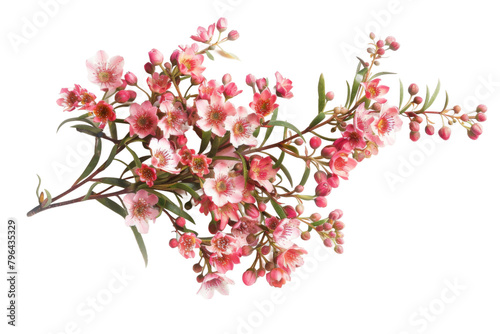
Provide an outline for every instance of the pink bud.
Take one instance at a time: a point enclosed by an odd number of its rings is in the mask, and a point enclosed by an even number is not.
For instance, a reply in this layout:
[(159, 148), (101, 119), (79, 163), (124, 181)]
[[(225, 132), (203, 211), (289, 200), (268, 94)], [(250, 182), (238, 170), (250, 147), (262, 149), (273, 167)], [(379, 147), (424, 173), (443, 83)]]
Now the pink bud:
[(176, 248), (178, 245), (178, 241), (174, 238), (169, 241), (169, 246), (172, 248)]
[(370, 39), (374, 40), (376, 36), (375, 33), (371, 32), (370, 33), (369, 35)]
[(256, 82), (257, 87), (261, 93), (267, 86), (267, 80), (264, 78), (259, 78), (261, 79), (257, 79)]
[(193, 265), (193, 271), (196, 273), (201, 273), (203, 271), (203, 267), (198, 263), (197, 263)]
[(389, 47), (390, 47), (391, 50), (396, 51), (400, 48), (400, 44), (397, 42), (392, 42)]
[(336, 243), (341, 245), (345, 243), (344, 242), (343, 238), (337, 237), (335, 240)]
[(427, 135), (432, 135), (436, 132), (435, 131), (434, 127), (430, 124), (429, 124), (425, 127), (425, 131)]
[(376, 44), (378, 48), (380, 48), (384, 47), (385, 44), (383, 40), (378, 40)]
[(256, 282), (257, 278), (257, 274), (255, 270), (254, 269), (250, 269), (250, 270), (245, 271), (242, 278), (245, 285), (250, 286), (254, 284)]
[(170, 61), (174, 66), (177, 65), (178, 59), (178, 55), (179, 57), (180, 51), (178, 50), (174, 50), (171, 55), (170, 57)]
[(184, 227), (186, 223), (186, 222), (185, 218), (181, 217), (178, 217), (176, 220), (176, 225), (178, 225), (180, 227)]
[(343, 247), (340, 245), (336, 245), (334, 249), (335, 252), (339, 254), (342, 254), (343, 252)]
[(254, 87), (255, 83), (256, 83), (256, 79), (254, 75), (250, 74), (249, 73), (246, 77), (246, 84), (251, 87)]
[(219, 32), (224, 32), (227, 28), (227, 19), (222, 17), (217, 21), (216, 27)]
[(477, 140), (479, 137), (478, 135), (474, 133), (470, 130), (468, 130), (467, 133), (468, 137), (473, 140)]
[(320, 220), (321, 219), (321, 215), (318, 213), (313, 213), (310, 217), (311, 221), (315, 222)]
[(128, 85), (135, 86), (137, 83), (137, 78), (133, 73), (129, 72), (127, 72), (124, 77)]
[(238, 89), (235, 83), (233, 82), (231, 82), (226, 85), (223, 93), (226, 98), (227, 99), (232, 98), (240, 94), (243, 91), (238, 91)]
[(314, 175), (314, 180), (315, 178), (316, 183), (320, 184), (321, 183), (327, 181), (327, 174), (323, 171), (317, 171)]
[(330, 212), (329, 217), (330, 220), (335, 221), (340, 218), (340, 216), (338, 212), (334, 210), (335, 211)]
[(296, 138), (294, 141), (295, 145), (300, 146), (304, 143), (303, 139), (301, 138)]
[(315, 194), (318, 196), (327, 196), (331, 193), (332, 187), (325, 181), (318, 184), (315, 190)]
[(418, 96), (413, 99), (413, 103), (417, 104), (418, 105), (422, 103), (423, 102), (423, 98), (419, 96)]
[(392, 43), (396, 41), (395, 37), (391, 36), (388, 36), (385, 40), (386, 45), (390, 45)]
[(257, 207), (253, 204), (249, 204), (245, 206), (245, 211), (246, 215), (254, 219), (259, 217), (260, 215), (260, 213)]
[(306, 231), (305, 231), (301, 233), (301, 239), (304, 240), (309, 240), (311, 237), (310, 232)]
[(317, 207), (323, 208), (327, 206), (327, 199), (325, 197), (319, 196), (320, 197), (316, 197), (314, 200)]
[(377, 54), (380, 55), (384, 55), (385, 53), (385, 49), (380, 48), (380, 49), (377, 50)]
[(328, 146), (325, 146), (321, 151), (321, 156), (327, 159), (331, 159), (336, 152), (338, 150), (332, 145)]
[(163, 61), (164, 58), (162, 53), (156, 49), (152, 49), (149, 53), (150, 62), (154, 65), (160, 65), (164, 62)]
[(137, 96), (137, 93), (135, 91), (129, 90), (128, 91), (130, 96), (128, 101), (131, 102), (135, 100)]
[(230, 41), (234, 41), (238, 39), (239, 38), (239, 34), (238, 31), (234, 30), (233, 30), (229, 32), (228, 36), (228, 40)]
[(476, 111), (479, 112), (483, 112), (483, 113), (487, 111), (487, 106), (483, 104), (481, 104), (477, 106)]
[(343, 215), (343, 211), (340, 209), (335, 209), (334, 212), (336, 212), (338, 215), (338, 219), (340, 219)]
[(153, 74), (155, 71), (154, 67), (152, 63), (149, 62), (144, 65), (144, 67), (145, 71), (150, 74)]
[(305, 209), (303, 204), (298, 204), (295, 208), (296, 212), (297, 210), (298, 215), (302, 215), (303, 211), (304, 213), (304, 209)]
[(224, 75), (222, 79), (223, 85), (227, 85), (228, 83), (232, 81), (232, 78), (230, 74), (228, 73)]
[(261, 248), (261, 252), (263, 255), (267, 255), (269, 254), (271, 249), (270, 246), (266, 245)]
[(292, 206), (288, 205), (286, 205), (283, 209), (288, 219), (289, 218), (293, 218), (297, 217), (297, 214), (295, 210)]
[(260, 277), (264, 277), (266, 273), (266, 270), (264, 268), (260, 268), (257, 272), (258, 276)]
[(413, 83), (409, 86), (408, 91), (411, 96), (418, 94), (419, 90), (418, 84), (417, 86), (415, 83)]
[(410, 133), (410, 139), (414, 142), (418, 141), (420, 138), (420, 132), (412, 131)]
[(344, 223), (340, 221), (336, 221), (333, 225), (333, 228), (336, 230), (342, 230), (345, 226), (345, 224)]
[(481, 124), (477, 123), (476, 123), (472, 125), (470, 131), (471, 129), (471, 132), (478, 136), (480, 136), (482, 134), (483, 130)]
[(329, 223), (325, 223), (324, 226), (324, 230), (327, 231), (331, 230), (333, 226), (331, 226), (333, 225)]
[(418, 122), (414, 121), (413, 121), (411, 122), (410, 122), (409, 126), (411, 131), (418, 132), (420, 130), (420, 126)]
[(318, 136), (313, 136), (310, 140), (310, 144), (311, 148), (316, 149), (320, 147), (322, 142), (321, 138), (317, 137)]
[(188, 140), (186, 136), (182, 135), (178, 136), (177, 137), (176, 142), (177, 140), (178, 147), (182, 147), (186, 145)]
[(241, 248), (241, 252), (242, 256), (250, 256), (252, 254), (253, 250), (252, 246), (246, 245)]
[(328, 184), (333, 188), (337, 188), (339, 185), (340, 181), (339, 177), (335, 174), (330, 174), (327, 179)]
[(256, 240), (257, 239), (255, 235), (253, 234), (249, 234), (248, 236), (247, 234), (246, 241), (249, 245), (254, 243)]
[(451, 129), (449, 127), (443, 126), (438, 132), (439, 136), (444, 140), (448, 140), (450, 138), (451, 134)]
[(263, 202), (259, 202), (258, 205), (259, 210), (262, 212), (264, 212), (265, 211), (267, 207), (265, 203)]
[(478, 114), (477, 112), (476, 119), (478, 122), (482, 122), (486, 121), (487, 117), (485, 113), (480, 112)]
[(326, 247), (332, 247), (333, 245), (333, 244), (332, 240), (328, 238), (329, 239), (324, 239), (324, 241), (323, 242)]
[(128, 102), (128, 101), (130, 98), (130, 91), (124, 90), (120, 90), (122, 91), (118, 91), (115, 95), (115, 101), (119, 103), (123, 103)]
[(334, 92), (332, 91), (330, 91), (326, 93), (326, 100), (329, 101), (333, 100), (334, 98)]
[(466, 114), (462, 114), (464, 115), (461, 115), (460, 119), (464, 122), (468, 122), (469, 120), (469, 116)]
[(320, 226), (316, 226), (316, 228), (315, 228), (317, 232), (322, 232), (324, 230), (324, 226), (322, 225), (318, 225)]
[(192, 85), (198, 85), (202, 83), (204, 79), (202, 76), (191, 76), (191, 79), (190, 80)]

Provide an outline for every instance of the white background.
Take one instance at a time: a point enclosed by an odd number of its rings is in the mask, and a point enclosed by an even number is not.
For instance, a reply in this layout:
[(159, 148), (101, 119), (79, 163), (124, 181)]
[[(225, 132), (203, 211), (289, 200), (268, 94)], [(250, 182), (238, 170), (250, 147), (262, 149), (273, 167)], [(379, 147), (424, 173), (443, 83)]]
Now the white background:
[[(1, 145), (1, 263), (6, 262), (5, 225), (8, 217), (17, 217), (19, 229), (19, 294), (18, 327), (8, 333), (209, 333), (295, 333), (320, 330), (341, 333), (499, 333), (500, 291), (499, 285), (498, 148), (500, 70), (498, 66), (498, 38), (497, 7), (489, 0), (462, 1), (280, 1), (220, 0), (188, 1), (68, 1), (54, 9), (51, 17), (16, 49), (9, 41), (8, 34), (22, 35), (23, 20), (43, 19), (42, 6), (36, 0), (2, 2), (1, 111), (2, 140)], [(56, 126), (69, 115), (55, 104), (60, 89), (78, 83), (97, 93), (97, 88), (87, 81), (85, 61), (100, 49), (125, 58), (125, 69), (146, 80), (142, 68), (150, 48), (157, 48), (167, 55), (180, 44), (188, 44), (197, 27), (212, 24), (222, 14), (228, 18), (230, 29), (237, 29), (242, 37), (226, 48), (241, 57), (241, 62), (224, 59), (206, 60), (206, 77), (219, 79), (228, 71), (242, 88), (247, 72), (273, 79), (276, 70), (293, 80), (295, 99), (282, 102), (283, 118), (303, 126), (315, 115), (317, 77), (324, 72), (328, 90), (335, 90), (337, 105), (345, 101), (345, 79), (352, 80), (355, 67), (355, 56), (347, 57), (341, 46), (358, 49), (356, 55), (366, 56), (360, 40), (361, 32), (373, 30), (380, 36), (395, 35), (402, 47), (383, 62), (382, 70), (397, 72), (406, 86), (412, 82), (433, 88), (439, 78), (450, 94), (450, 104), (477, 104), (478, 99), (489, 106), (483, 135), (474, 143), (459, 126), (455, 126), (450, 141), (431, 140), (423, 133), (421, 143), (411, 143), (406, 124), (394, 147), (384, 148), (378, 156), (360, 164), (345, 183), (329, 197), (330, 209), (341, 208), (345, 213), (345, 253), (328, 255), (314, 240), (305, 245), (310, 251), (307, 268), (282, 290), (273, 289), (262, 279), (250, 289), (240, 281), (244, 265), (227, 275), (237, 281), (228, 297), (217, 295), (208, 302), (195, 294), (199, 286), (191, 269), (193, 262), (184, 259), (166, 244), (172, 236), (167, 221), (161, 218), (146, 237), (151, 263), (145, 270), (132, 234), (120, 218), (96, 203), (84, 203), (51, 210), (28, 219), (25, 214), (35, 205), (36, 173), (42, 177), (42, 186), (55, 195), (68, 188), (84, 168), (91, 154), (83, 136), (66, 127), (56, 135)], [(0, 283), (2, 331), (6, 328), (6, 281)], [(383, 78), (392, 87), (391, 98), (397, 104), (398, 80), (396, 76)], [(115, 273), (125, 271), (130, 278), (123, 283), (115, 281)], [(88, 303), (93, 297), (101, 301), (99, 311), (92, 311)], [(247, 105), (251, 96), (247, 87), (238, 102)], [(388, 175), (403, 177), (391, 187), (387, 179)], [(56, 173), (54, 165), (69, 168), (63, 175)], [(451, 283), (461, 285), (455, 293), (448, 288)], [(300, 165), (294, 170), (297, 178), (301, 175)], [(436, 101), (439, 109), (443, 101), (443, 95)], [(280, 290), (279, 300), (273, 293)]]

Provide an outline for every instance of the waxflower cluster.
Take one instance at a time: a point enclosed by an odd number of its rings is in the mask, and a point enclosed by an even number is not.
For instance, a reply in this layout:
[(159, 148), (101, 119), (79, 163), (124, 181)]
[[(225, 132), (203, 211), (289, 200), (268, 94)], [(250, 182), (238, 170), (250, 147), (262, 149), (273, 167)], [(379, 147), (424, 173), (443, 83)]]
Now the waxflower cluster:
[[(303, 246), (313, 231), (325, 246), (340, 254), (344, 252), (343, 211), (336, 208), (324, 217), (317, 213), (307, 213), (304, 203), (310, 202), (319, 208), (328, 208), (328, 195), (347, 179), (360, 162), (377, 154), (380, 148), (393, 144), (405, 118), (409, 118), (409, 136), (414, 142), (420, 138), (421, 125), (425, 122), (425, 134), (433, 135), (440, 118), (439, 136), (446, 140), (451, 136), (450, 124), (459, 123), (474, 141), (482, 134), (487, 108), (483, 104), (469, 112), (463, 112), (459, 105), (448, 109), (448, 96), (442, 110), (430, 110), (440, 90), (439, 83), (433, 93), (421, 97), (416, 83), (408, 87), (409, 98), (406, 103), (401, 82), (399, 103), (388, 102), (386, 95), (391, 88), (381, 78), (391, 73), (373, 71), (388, 54), (398, 50), (400, 45), (393, 37), (377, 40), (372, 33), (367, 60), (360, 59), (354, 80), (348, 84), (346, 103), (334, 102), (334, 92), (326, 92), (323, 74), (318, 82), (318, 105), (310, 124), (303, 129), (280, 119), (279, 106), (282, 100), (294, 98), (293, 82), (277, 71), (272, 79), (247, 74), (244, 85), (234, 82), (230, 74), (223, 75), (221, 81), (205, 77), (205, 70), (216, 54), (228, 58), (237, 58), (225, 50), (225, 44), (240, 38), (236, 30), (227, 32), (227, 21), (223, 17), (206, 28), (201, 26), (191, 38), (197, 43), (180, 46), (171, 53), (168, 60), (158, 49), (151, 50), (144, 68), (146, 79), (141, 82), (133, 72), (124, 72), (124, 59), (119, 56), (110, 57), (102, 50), (86, 62), (89, 81), (101, 89), (101, 98), (79, 85), (62, 89), (57, 103), (66, 112), (84, 112), (62, 123), (74, 122), (73, 129), (95, 138), (95, 153), (84, 172), (68, 190), (53, 198), (47, 190), (37, 193), (39, 203), (27, 216), (55, 207), (94, 199), (123, 217), (125, 225), (131, 227), (146, 263), (147, 253), (142, 235), (148, 233), (152, 223), (171, 224), (173, 235), (168, 242), (183, 258), (195, 260), (193, 269), (201, 286), (199, 294), (210, 299), (216, 291), (227, 295), (231, 273), (238, 265), (243, 267), (243, 284), (252, 285), (261, 277), (272, 287), (281, 287), (291, 280), (295, 269), (303, 265), (307, 251)], [(289, 161), (302, 161), (305, 171), (297, 184), (296, 169), (289, 171), (286, 166)], [(89, 186), (86, 195), (70, 200), (59, 200), (84, 185)], [(102, 176), (109, 166), (123, 164), (122, 175)], [(193, 214), (206, 216), (205, 225), (197, 219), (199, 229), (205, 226), (207, 231), (195, 231)], [(283, 140), (268, 144), (272, 131), (283, 131)], [(111, 143), (109, 154), (103, 155), (102, 142)], [(312, 182), (310, 194), (304, 189)]]

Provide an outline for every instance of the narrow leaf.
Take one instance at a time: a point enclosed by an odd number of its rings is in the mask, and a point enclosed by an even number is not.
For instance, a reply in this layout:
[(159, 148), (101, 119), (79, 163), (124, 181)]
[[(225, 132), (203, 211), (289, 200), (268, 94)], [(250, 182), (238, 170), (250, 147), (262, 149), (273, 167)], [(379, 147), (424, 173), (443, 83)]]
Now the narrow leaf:
[(124, 218), (127, 216), (127, 212), (126, 209), (112, 200), (108, 198), (104, 197), (96, 199), (98, 202), (105, 206), (109, 209), (118, 214)]
[(245, 182), (245, 187), (246, 187), (248, 179), (248, 170), (246, 160), (245, 158), (240, 152), (236, 151), (236, 152), (239, 156), (242, 163), (243, 170), (243, 174)]
[(84, 201), (88, 200), (89, 197), (93, 194), (93, 190), (97, 185), (101, 184), (100, 182), (96, 182), (92, 184), (84, 198), (81, 200)]
[(403, 84), (401, 80), (401, 79), (399, 80), (400, 86), (400, 97), (399, 108), (397, 109), (401, 110), (403, 102), (404, 94), (404, 89)]
[(303, 176), (300, 182), (300, 185), (304, 186), (306, 183), (308, 179), (310, 174), (310, 169), (311, 171), (310, 167), (306, 166)]
[[(266, 143), (273, 131), (274, 127), (268, 127), (266, 131), (265, 136), (262, 143), (261, 143), (260, 147), (263, 147), (265, 143)], [(278, 113), (278, 108), (276, 108), (273, 112), (271, 119), (271, 121), (273, 121), (277, 119)]]
[(287, 217), (286, 214), (281, 206), (272, 198), (270, 200), (273, 207), (277, 214), (281, 219), (285, 219)]
[(280, 168), (280, 166), (281, 166), (285, 156), (285, 151), (282, 151), (278, 160), (272, 167), (274, 169)]
[(449, 102), (449, 97), (447, 91), (445, 91), (446, 95), (445, 103), (443, 109), (442, 108), (443, 112), (447, 107)]
[(326, 105), (325, 88), (325, 83), (324, 76), (325, 75), (321, 74), (319, 79), (318, 86), (318, 113), (322, 113), (323, 112)]
[(279, 120), (272, 120), (270, 121), (269, 121), (268, 125), (273, 126), (282, 126), (290, 129), (297, 133), (305, 142), (305, 139), (302, 135), (301, 131), (294, 125), (288, 122)]
[(198, 200), (200, 199), (200, 197), (198, 193), (192, 189), (193, 188), (188, 185), (183, 183), (176, 183), (174, 184), (169, 186), (168, 188), (171, 189), (178, 189), (183, 190), (187, 192), (194, 198)]
[(133, 232), (135, 238), (144, 260), (145, 264), (146, 268), (148, 264), (148, 256), (145, 244), (142, 236), (138, 231), (136, 227), (137, 226), (131, 226), (131, 228)]
[(89, 163), (84, 171), (80, 176), (75, 182), (75, 184), (79, 182), (85, 178), (89, 175), (90, 175), (97, 165), (99, 161), (102, 149), (102, 146), (101, 139), (96, 137), (94, 154)]
[(46, 201), (44, 205), (42, 205), (42, 208), (48, 207), (51, 203), (52, 199), (52, 197), (50, 193), (46, 188), (45, 190), (45, 194), (46, 192), (47, 197)]
[(435, 89), (433, 94), (430, 99), (427, 103), (423, 108), (425, 108), (422, 110), (425, 110), (431, 106), (434, 102), (436, 98), (439, 93), (441, 84), (440, 85), (440, 80), (438, 80), (438, 83)]
[(214, 59), (213, 55), (207, 50), (206, 52), (205, 50), (205, 53), (209, 59), (213, 61)]
[(108, 177), (104, 177), (99, 179), (99, 182), (103, 183), (120, 187), (125, 188), (129, 187), (131, 184), (130, 182), (119, 178)]
[(391, 72), (380, 72), (375, 74), (367, 81), (371, 81), (376, 78), (384, 75), (392, 75), (397, 73)]
[(88, 114), (89, 113), (86, 113), (82, 115), (81, 116), (67, 119), (62, 122), (58, 127), (56, 131), (57, 133), (62, 126), (63, 125), (69, 122), (76, 122), (81, 121), (91, 125), (95, 127), (96, 125), (96, 124), (88, 119), (87, 120)]
[(311, 128), (315, 126), (320, 123), (320, 122), (324, 120), (325, 116), (326, 116), (325, 113), (321, 112), (313, 119), (313, 121), (309, 124), (308, 128)]
[(125, 146), (129, 152), (130, 152), (133, 157), (135, 166), (138, 168), (139, 168), (143, 165), (142, 164), (141, 160), (140, 160), (135, 152), (127, 146)]
[(212, 132), (210, 131), (205, 131), (207, 132), (203, 132), (199, 152), (198, 152), (199, 154), (203, 153), (208, 146), (209, 143), (211, 138)]

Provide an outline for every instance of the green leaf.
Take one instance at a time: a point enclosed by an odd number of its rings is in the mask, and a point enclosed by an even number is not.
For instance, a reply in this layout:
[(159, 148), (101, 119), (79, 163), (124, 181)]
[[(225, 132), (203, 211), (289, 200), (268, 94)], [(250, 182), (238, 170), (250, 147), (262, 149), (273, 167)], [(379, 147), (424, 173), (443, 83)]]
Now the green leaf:
[(142, 236), (138, 231), (136, 227), (137, 226), (131, 226), (131, 228), (133, 232), (135, 238), (144, 260), (145, 264), (146, 268), (148, 264), (148, 256), (145, 244)]
[(280, 166), (281, 166), (285, 156), (285, 151), (282, 151), (278, 160), (272, 167), (274, 169), (280, 168)]
[(400, 97), (399, 108), (397, 109), (401, 110), (403, 102), (404, 94), (404, 89), (403, 84), (401, 80), (401, 79), (399, 80), (400, 86)]
[(88, 119), (87, 120), (88, 114), (89, 113), (86, 113), (82, 115), (81, 116), (67, 119), (62, 122), (58, 127), (56, 131), (57, 133), (62, 126), (63, 125), (69, 122), (74, 122), (81, 121), (96, 127), (96, 124)]
[(325, 75), (321, 74), (319, 79), (318, 86), (318, 113), (322, 113), (324, 110), (326, 105), (325, 84), (324, 76)]
[(78, 125), (74, 125), (71, 127), (77, 129), (77, 131), (88, 134), (94, 136), (99, 136), (103, 133), (102, 129), (101, 129), (91, 126), (83, 124), (76, 124)]
[(47, 196), (46, 202), (43, 206), (42, 204), (42, 208), (48, 207), (51, 203), (52, 199), (52, 197), (50, 193), (46, 188), (45, 190), (44, 190)]
[(393, 75), (398, 73), (390, 72), (380, 72), (375, 74), (367, 81), (371, 81), (376, 78), (384, 75)]
[(208, 51), (205, 51), (206, 54), (209, 59), (213, 61), (214, 59), (213, 55), (207, 50)]
[(299, 194), (295, 196), (297, 197), (304, 200), (313, 200), (317, 197), (316, 196), (308, 195), (303, 195)]
[(41, 199), (40, 198), (39, 190), (40, 188), (41, 183), (41, 179), (39, 175), (37, 173), (38, 183), (36, 190), (37, 200)]
[(445, 103), (443, 109), (442, 108), (443, 112), (447, 107), (449, 102), (449, 97), (447, 91), (445, 91), (446, 95)]
[(310, 169), (311, 171), (310, 167), (306, 166), (303, 176), (300, 182), (300, 185), (304, 186), (306, 183), (308, 179), (310, 174)]
[[(265, 136), (262, 143), (261, 143), (260, 147), (263, 147), (265, 143), (266, 143), (273, 131), (274, 127), (268, 127), (266, 131)], [(271, 119), (271, 121), (276, 120), (278, 115), (278, 108), (276, 108), (273, 112)]]
[(84, 171), (80, 176), (75, 182), (75, 184), (79, 182), (85, 178), (89, 175), (90, 175), (97, 165), (99, 161), (102, 149), (102, 145), (101, 140), (100, 138), (96, 138), (95, 143), (95, 149), (94, 154), (89, 163)]
[(200, 199), (200, 197), (198, 193), (192, 189), (189, 185), (182, 183), (176, 183), (174, 184), (169, 186), (168, 188), (171, 189), (178, 189), (183, 190), (189, 193), (194, 198), (198, 200)]
[(138, 168), (139, 168), (143, 165), (142, 164), (141, 160), (140, 160), (135, 152), (127, 146), (125, 146), (129, 152), (130, 152), (133, 157), (135, 166)]
[(298, 155), (299, 155), (299, 153), (298, 149), (294, 146), (283, 144), (283, 147), (293, 152)]
[(259, 137), (258, 136), (260, 133), (261, 127), (259, 127), (261, 126), (257, 127), (253, 133), (254, 138), (255, 137)]
[(210, 131), (203, 132), (202, 137), (202, 138), (199, 151), (198, 153), (200, 154), (205, 151), (210, 141), (212, 133), (211, 131)]
[(236, 151), (236, 152), (240, 158), (240, 159), (242, 163), (243, 170), (243, 174), (245, 182), (245, 187), (246, 187), (248, 179), (248, 170), (246, 160), (245, 158), (240, 152)]
[(110, 132), (111, 138), (116, 140), (117, 138), (117, 132), (116, 123), (112, 121), (111, 120), (108, 124)]
[(426, 97), (426, 102), (422, 108), (422, 110), (425, 110), (429, 108), (434, 102), (436, 98), (439, 93), (441, 84), (440, 85), (440, 80), (438, 80), (438, 83), (435, 89), (433, 94), (429, 100), (427, 102), (427, 98)]
[(425, 110), (425, 106), (428, 104), (430, 96), (429, 88), (430, 87), (426, 86), (426, 94), (425, 101), (421, 110), (423, 111)]
[(116, 186), (123, 188), (126, 188), (132, 185), (131, 184), (130, 182), (119, 178), (108, 177), (104, 177), (99, 179), (99, 182), (111, 185)]
[(98, 202), (105, 206), (109, 209), (118, 214), (124, 218), (127, 216), (127, 212), (126, 209), (112, 200), (108, 198), (104, 197), (96, 199)]
[(346, 79), (347, 89), (347, 94), (346, 101), (344, 105), (347, 107), (350, 100), (351, 92), (351, 90), (349, 82)]
[(93, 189), (98, 185), (102, 183), (100, 182), (96, 182), (92, 184), (84, 198), (81, 200), (84, 201), (88, 200), (88, 199), (93, 193)]
[(320, 112), (313, 120), (309, 125), (308, 128), (311, 128), (315, 126), (320, 123), (320, 122), (324, 120), (325, 116), (326, 116), (324, 112)]
[(305, 138), (303, 137), (301, 132), (297, 127), (290, 123), (285, 121), (277, 120), (273, 120), (269, 121), (268, 125), (273, 126), (282, 126), (290, 129), (297, 133), (305, 142)]
[(216, 156), (211, 158), (213, 160), (231, 160), (240, 161), (241, 159), (239, 158), (227, 156)]
[(270, 200), (273, 207), (277, 214), (281, 219), (285, 219), (287, 217), (286, 214), (281, 206), (272, 198)]
[(368, 69), (367, 68), (363, 68), (358, 72), (356, 74), (352, 85), (352, 89), (349, 103), (349, 107), (351, 106), (354, 101), (354, 100), (356, 97), (361, 83)]
[(114, 145), (112, 149), (108, 158), (104, 164), (104, 168), (103, 169), (107, 168), (112, 162), (114, 159), (117, 153), (118, 146), (116, 145)]

